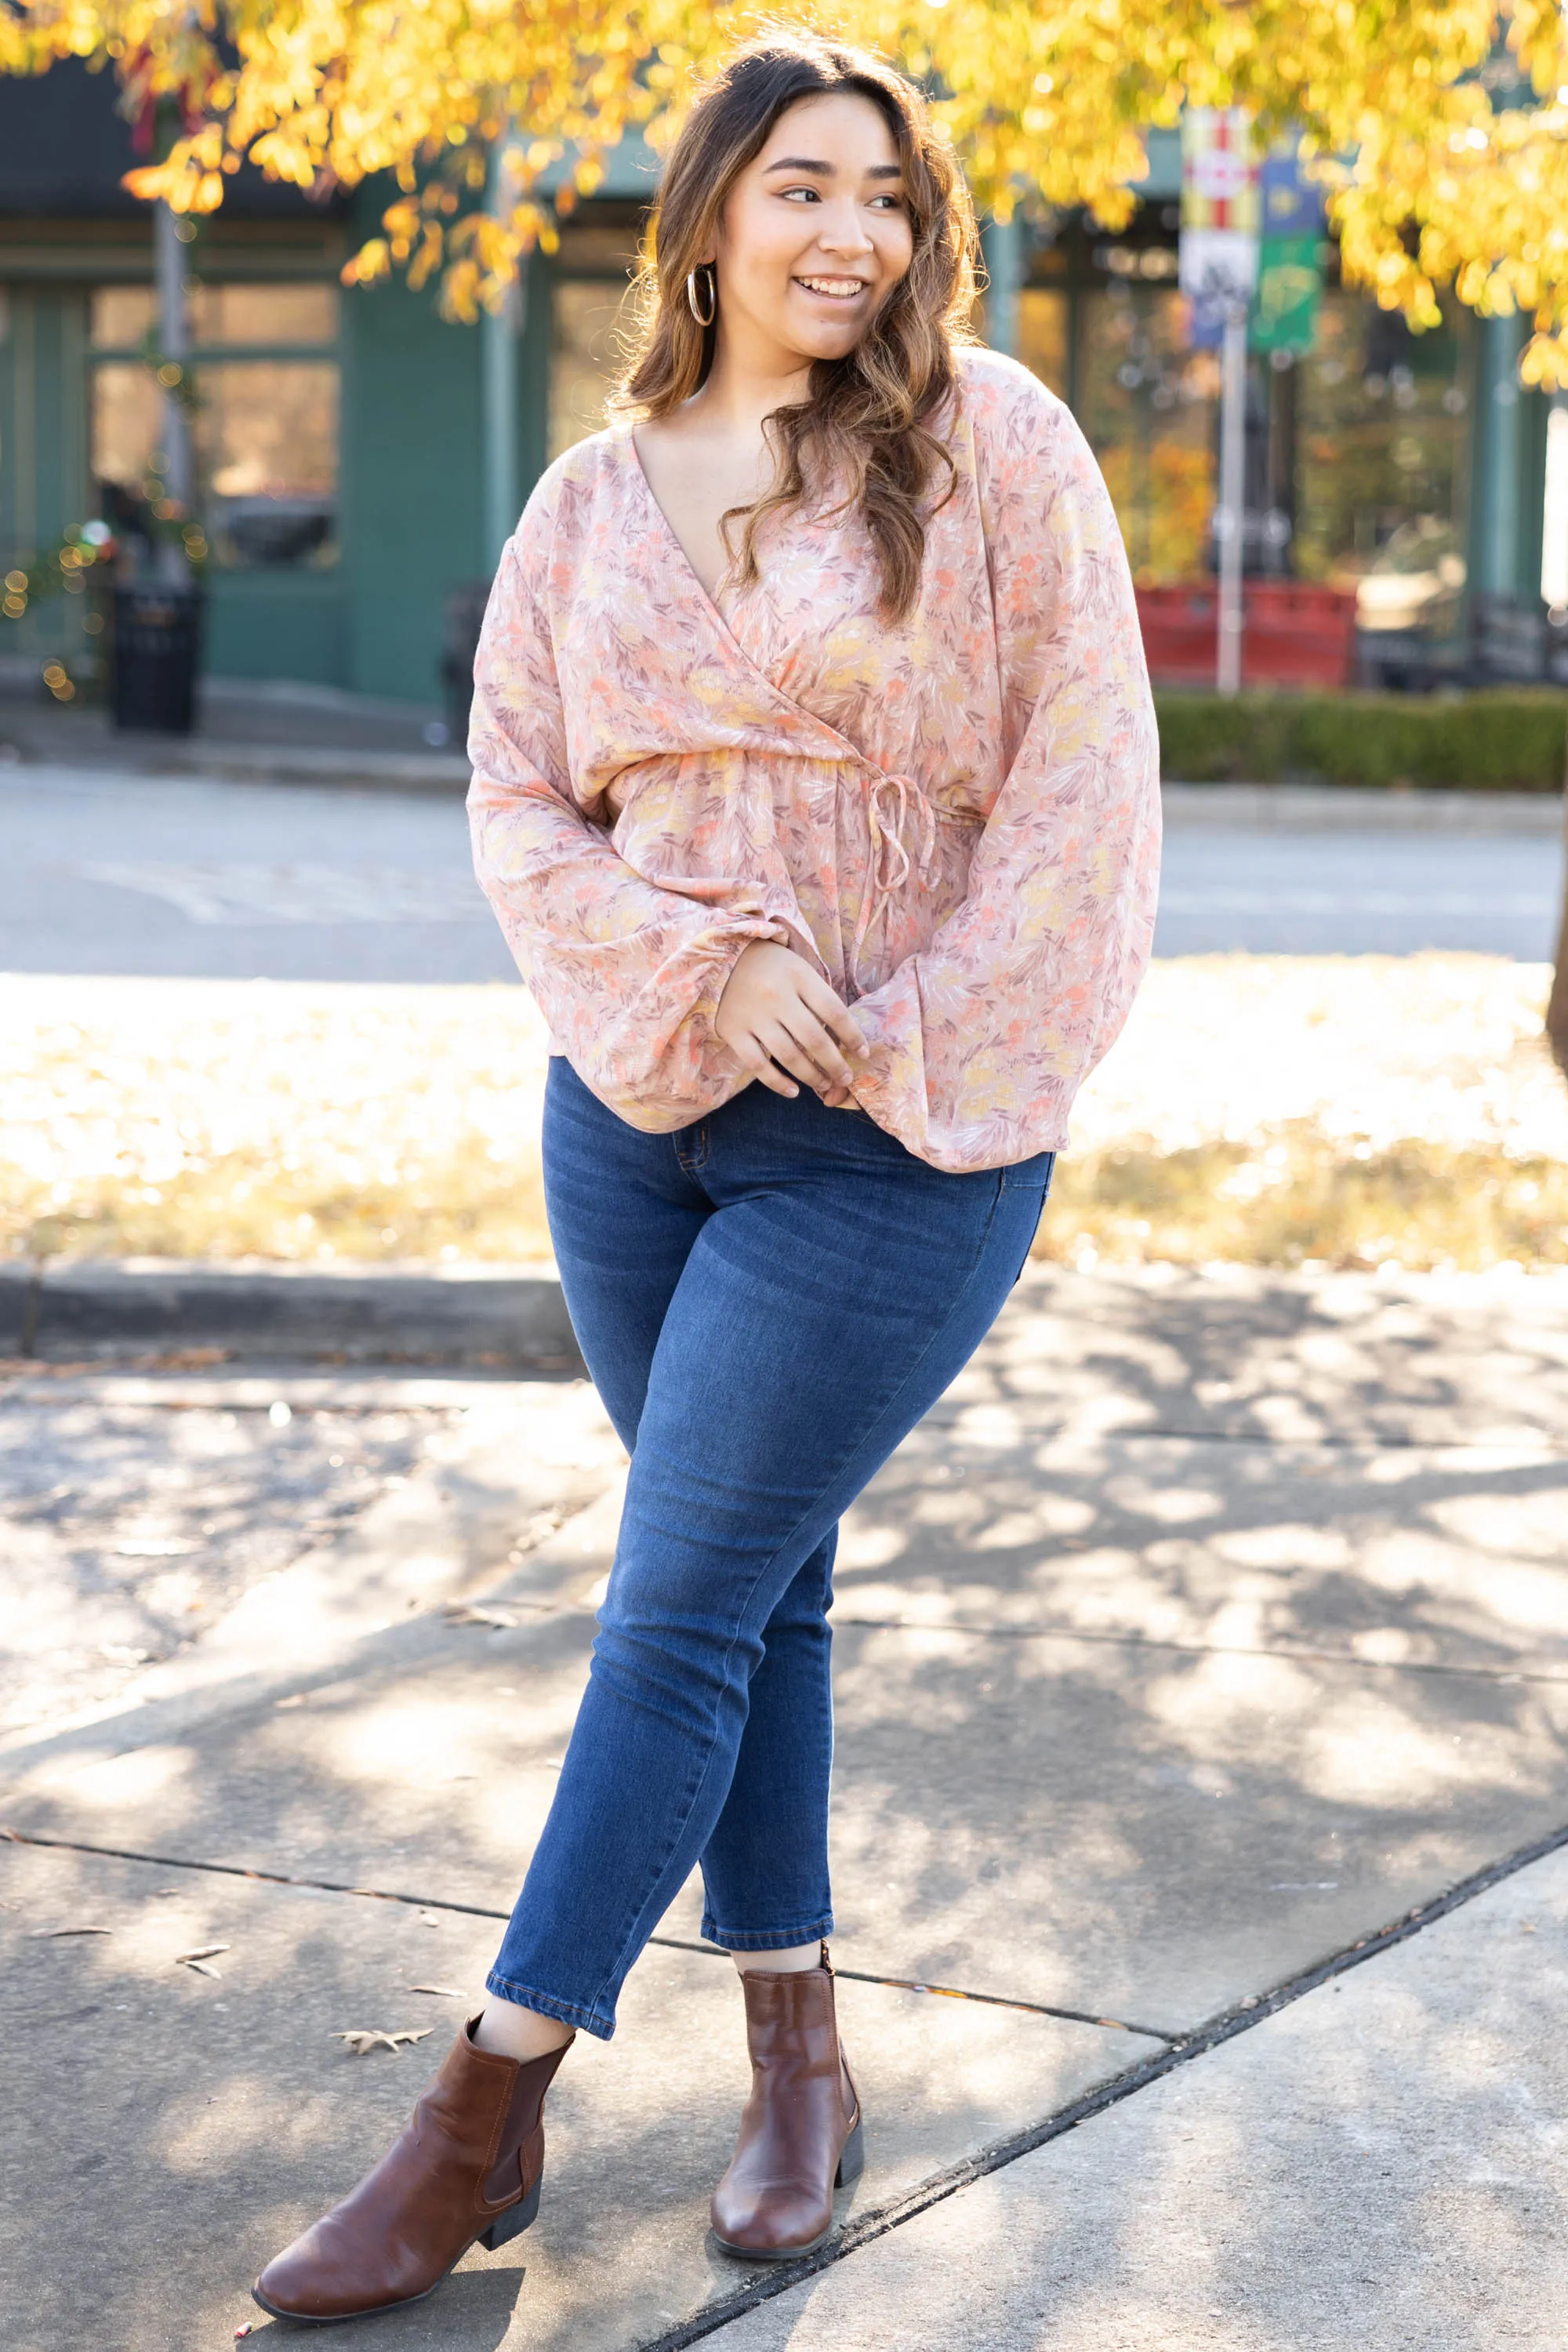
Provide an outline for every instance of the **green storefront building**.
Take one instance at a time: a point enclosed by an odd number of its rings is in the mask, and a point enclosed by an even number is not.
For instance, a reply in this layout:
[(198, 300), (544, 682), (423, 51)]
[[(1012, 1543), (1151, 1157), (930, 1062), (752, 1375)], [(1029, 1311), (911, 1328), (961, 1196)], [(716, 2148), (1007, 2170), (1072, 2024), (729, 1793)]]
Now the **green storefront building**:
[[(211, 560), (206, 668), (223, 677), (293, 680), (428, 705), (438, 699), (444, 608), (452, 591), (488, 576), (506, 520), (548, 458), (595, 425), (616, 350), (616, 320), (654, 163), (640, 143), (617, 153), (604, 193), (563, 219), (559, 253), (533, 257), (512, 321), (443, 322), (432, 289), (342, 288), (341, 266), (379, 220), (381, 186), (320, 205), (245, 173), (190, 247), (200, 467)], [(1517, 384), (1521, 322), (1454, 316), (1424, 338), (1335, 283), (1331, 257), (1311, 352), (1254, 359), (1247, 427), (1250, 568), (1345, 587), (1379, 574), (1384, 612), (1398, 607), (1400, 565), (1447, 583), (1426, 625), (1466, 646), (1472, 674), (1545, 677), (1563, 658), (1550, 605), (1568, 571), (1568, 440), (1551, 427), (1552, 403)], [(139, 498), (157, 453), (160, 404), (143, 348), (153, 314), (151, 220), (119, 184), (136, 159), (109, 79), (67, 65), (37, 82), (0, 82), (0, 571), (26, 562), (68, 527)], [(1072, 404), (1106, 470), (1140, 583), (1153, 588), (1203, 578), (1209, 560), (1218, 374), (1213, 354), (1187, 351), (1175, 278), (1178, 153), (1173, 134), (1155, 134), (1143, 204), (1127, 233), (1110, 237), (1077, 215), (1029, 217), (988, 235), (988, 340), (1014, 352)], [(79, 600), (58, 600), (0, 625), (0, 673), (14, 685), (51, 654), (77, 661), (90, 651)]]

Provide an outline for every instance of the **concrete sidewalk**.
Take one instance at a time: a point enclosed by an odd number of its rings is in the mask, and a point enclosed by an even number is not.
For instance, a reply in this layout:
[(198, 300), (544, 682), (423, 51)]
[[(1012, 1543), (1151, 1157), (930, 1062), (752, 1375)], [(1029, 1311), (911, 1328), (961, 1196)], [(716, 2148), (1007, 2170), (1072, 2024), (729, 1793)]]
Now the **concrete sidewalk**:
[[(473, 2255), (430, 2305), (356, 2330), (355, 2344), (662, 2352), (696, 2341), (869, 2347), (1556, 2343), (1564, 2314), (1554, 2249), (1521, 2226), (1555, 2198), (1552, 2028), (1568, 1990), (1551, 1948), (1568, 1865), (1545, 1861), (1444, 1918), (1445, 1895), (1568, 1824), (1568, 1293), (1553, 1280), (1270, 1277), (1213, 1274), (1028, 1277), (979, 1358), (850, 1515), (838, 1575), (836, 1845), (846, 2029), (868, 2095), (868, 2166), (820, 2280), (754, 2273), (709, 2246), (704, 2211), (744, 2090), (738, 2001), (727, 1961), (700, 1950), (689, 1887), (634, 1979), (615, 2044), (578, 2046), (561, 2079), (541, 2223), (498, 2255)], [(248, 1447), (230, 1483), (265, 1502), (270, 1446), (299, 1445), (312, 1416), (346, 1465), (351, 1416), (379, 1414), (385, 1487), (367, 1445), (358, 1517), (216, 1591), (210, 1630), (0, 1739), (0, 1935), (11, 1998), (5, 2064), (26, 2121), (6, 2149), (17, 2255), (3, 2332), (8, 2352), (207, 2352), (261, 2318), (245, 2291), (267, 2252), (358, 2175), (426, 2080), (487, 1961), (553, 1788), (615, 1536), (616, 1462), (589, 1391), (563, 1382), (451, 1381), (441, 1444), (397, 1434), (444, 1391), (435, 1376), (268, 1372), (26, 1373), (0, 1398), (27, 1543), (58, 1527), (55, 1577), (78, 1575), (84, 1638), (149, 1545), (184, 1544), (200, 1579), (204, 1446)], [(122, 1496), (129, 1447), (153, 1471), (181, 1438), (166, 1538), (109, 1495), (109, 1423)], [(351, 2058), (331, 2035), (361, 2025), (429, 2034), (397, 2055)], [(1270, 2015), (1271, 2005), (1400, 1923), (1414, 1935)], [(1463, 2197), (1432, 2152), (1462, 2147)], [(60, 2097), (93, 2051), (93, 2095)], [(220, 1944), (205, 1978), (177, 1956)]]
[(1246, 2032), (917, 2215), (826, 2272), (710, 2336), (715, 2352), (1336, 2352), (1560, 2347), (1568, 2332), (1568, 2239), (1563, 2229), (1565, 2115), (1568, 2111), (1568, 1853), (1558, 1850), (1350, 1973), (1337, 1975)]

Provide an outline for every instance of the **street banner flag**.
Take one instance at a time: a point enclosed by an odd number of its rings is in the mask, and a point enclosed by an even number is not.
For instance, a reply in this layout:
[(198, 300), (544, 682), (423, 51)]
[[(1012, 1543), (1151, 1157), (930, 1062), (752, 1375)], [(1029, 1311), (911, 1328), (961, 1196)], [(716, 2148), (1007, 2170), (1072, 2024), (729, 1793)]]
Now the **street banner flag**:
[(1257, 283), (1261, 218), (1259, 167), (1253, 147), (1251, 116), (1246, 109), (1190, 109), (1184, 114), (1179, 282), (1192, 307), (1191, 341), (1195, 348), (1215, 348), (1221, 342), (1226, 312), (1249, 304)]
[(1286, 351), (1300, 359), (1311, 350), (1315, 338), (1327, 248), (1322, 190), (1301, 175), (1296, 140), (1282, 142), (1263, 159), (1261, 168), (1262, 228), (1258, 287), (1253, 310), (1250, 339), (1253, 349), (1265, 354)]

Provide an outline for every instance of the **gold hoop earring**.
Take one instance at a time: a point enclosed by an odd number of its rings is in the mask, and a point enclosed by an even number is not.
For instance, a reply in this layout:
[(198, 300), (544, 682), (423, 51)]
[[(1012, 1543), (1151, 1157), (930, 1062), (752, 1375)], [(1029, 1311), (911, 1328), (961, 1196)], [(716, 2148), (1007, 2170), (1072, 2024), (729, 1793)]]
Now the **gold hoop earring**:
[[(688, 275), (686, 286), (689, 309), (698, 324), (704, 328), (711, 325), (716, 315), (717, 302), (717, 284), (715, 265), (710, 264), (696, 265)], [(705, 316), (699, 304), (696, 284), (698, 268), (707, 269), (709, 304)]]

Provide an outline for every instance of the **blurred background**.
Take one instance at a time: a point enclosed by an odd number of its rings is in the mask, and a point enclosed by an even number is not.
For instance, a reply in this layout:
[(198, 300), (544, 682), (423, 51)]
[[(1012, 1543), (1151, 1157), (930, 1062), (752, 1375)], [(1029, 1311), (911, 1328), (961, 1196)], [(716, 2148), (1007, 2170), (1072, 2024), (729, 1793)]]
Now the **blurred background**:
[[(456, 305), (439, 275), (354, 272), (398, 189), (387, 172), (303, 189), (237, 162), (216, 210), (172, 210), (127, 188), (153, 150), (115, 76), (67, 57), (39, 79), (0, 75), (0, 1229), (11, 1257), (499, 1258), (547, 1255), (534, 1150), (545, 1042), (468, 866), (462, 751), (474, 641), (499, 547), (544, 463), (602, 423), (658, 156), (637, 128), (610, 140), (587, 194), (563, 150), (533, 180), (543, 221), (502, 300)], [(1070, 404), (1103, 468), (1127, 541), (1163, 729), (1169, 840), (1155, 970), (1126, 1036), (1088, 1092), (1039, 1249), (1076, 1264), (1238, 1257), (1270, 1265), (1533, 1265), (1568, 1261), (1568, 1098), (1542, 1032), (1563, 905), (1562, 790), (1568, 692), (1568, 404), (1526, 363), (1532, 322), (1437, 294), (1419, 331), (1342, 270), (1340, 237), (1290, 134), (1264, 142), (1251, 166), (1251, 288), (1231, 416), (1240, 691), (1215, 691), (1226, 505), (1223, 331), (1184, 281), (1201, 150), (1184, 128), (1150, 126), (1118, 226), (1022, 179), (984, 214), (986, 282), (975, 326)], [(1493, 107), (1536, 103), (1502, 46), (1481, 75)]]
[[(493, 561), (486, 376), (490, 325), (453, 322), (400, 278), (347, 289), (339, 277), (388, 201), (382, 181), (318, 197), (242, 169), (216, 214), (182, 217), (195, 410), (195, 491), (208, 561), (204, 666), (214, 682), (307, 685), (393, 701), (409, 744), (458, 723), (443, 683)], [(1439, 324), (1420, 333), (1342, 276), (1321, 197), (1287, 152), (1264, 165), (1264, 271), (1247, 374), (1245, 528), (1248, 683), (1313, 686), (1568, 681), (1568, 453), (1548, 465), (1555, 395), (1519, 383), (1525, 317), (1482, 317), (1446, 295)], [(16, 570), (89, 520), (146, 537), (166, 481), (162, 390), (147, 348), (157, 317), (152, 209), (121, 184), (139, 160), (112, 77), (68, 59), (39, 80), (0, 79), (0, 555)], [(1103, 467), (1126, 536), (1157, 681), (1202, 686), (1213, 680), (1213, 617), (1205, 628), (1217, 487), (1220, 354), (1198, 341), (1179, 278), (1181, 133), (1152, 128), (1131, 220), (1113, 235), (1085, 213), (1028, 200), (985, 233), (990, 285), (978, 326), (1071, 404)], [(599, 186), (556, 223), (554, 251), (533, 250), (501, 333), (515, 342), (503, 467), (522, 496), (545, 462), (601, 424), (623, 300), (658, 161), (639, 135), (612, 148)], [(94, 614), (36, 606), (1, 636), (8, 688), (31, 687), (52, 654), (79, 694), (90, 688)]]

